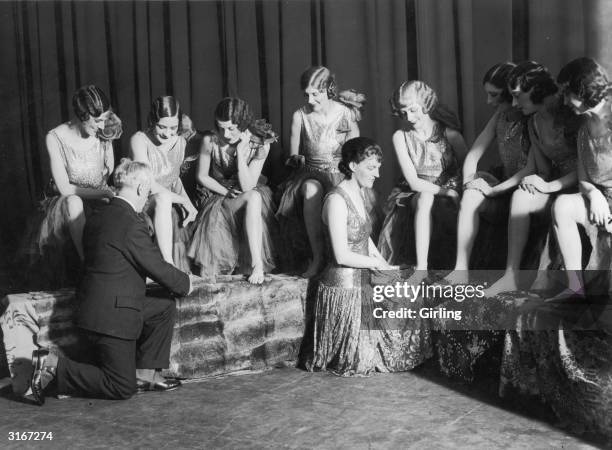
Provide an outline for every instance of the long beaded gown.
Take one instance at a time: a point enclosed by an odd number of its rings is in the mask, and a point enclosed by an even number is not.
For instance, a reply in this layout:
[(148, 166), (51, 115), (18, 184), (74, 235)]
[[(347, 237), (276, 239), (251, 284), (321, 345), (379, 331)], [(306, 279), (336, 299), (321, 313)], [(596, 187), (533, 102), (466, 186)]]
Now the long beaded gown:
[[(366, 374), (374, 371), (385, 372), (410, 370), (420, 364), (431, 355), (431, 344), (429, 331), (424, 327), (411, 327), (412, 329), (389, 329), (383, 321), (379, 321), (371, 315), (374, 307), (369, 271), (340, 265), (331, 260), (321, 275), (314, 300), (314, 312), (311, 326), (307, 326), (307, 333), (312, 332), (312, 350), (305, 353), (301, 362), (310, 371), (329, 370), (341, 375)], [(345, 201), (348, 210), (347, 221), (347, 238), (350, 251), (367, 256), (371, 225), (369, 218), (361, 215), (346, 192), (340, 187), (336, 187), (326, 196), (339, 195)]]
[[(403, 176), (391, 192), (385, 206), (386, 215), (378, 243), (378, 247), (381, 253), (390, 264), (416, 264), (416, 257), (414, 227), (414, 211), (410, 200), (414, 193)], [(438, 185), (459, 190), (461, 184), (458, 164), (455, 152), (445, 136), (445, 129), (437, 123), (431, 137), (423, 141), (413, 130), (401, 131), (410, 158), (416, 170), (418, 177)], [(458, 211), (456, 204), (448, 197), (436, 196), (432, 210), (433, 232), (431, 237), (429, 267), (436, 269), (450, 268), (454, 261), (451, 257), (456, 247), (456, 218)]]
[[(201, 275), (210, 277), (220, 274), (231, 274), (236, 270), (243, 274), (251, 274), (251, 259), (244, 224), (244, 208), (239, 209), (236, 201), (199, 186), (198, 191), (200, 212), (195, 223), (195, 228), (188, 250), (188, 255), (201, 270)], [(211, 159), (209, 175), (228, 189), (240, 189), (236, 151), (232, 146), (222, 146), (216, 134), (207, 133), (204, 139), (203, 151), (208, 151)], [(270, 187), (266, 185), (266, 177), (261, 175), (255, 189), (262, 197), (262, 257), (264, 273), (272, 271), (277, 266), (277, 254), (274, 241), (278, 238), (278, 226), (274, 213), (276, 207)], [(269, 151), (259, 137), (252, 135), (250, 143), (250, 152), (247, 159), (247, 164), (254, 160), (266, 160)]]
[[(68, 229), (68, 197), (59, 194), (52, 179), (45, 193), (45, 198), (39, 204), (37, 217), (29, 222), (20, 253), (21, 257), (26, 259), (27, 272), (25, 281), (29, 289), (50, 289), (73, 286), (78, 282), (80, 271), (80, 262)], [(106, 183), (112, 171), (113, 151), (112, 142), (94, 138), (88, 148), (78, 148), (71, 145), (63, 136), (62, 130), (68, 125), (64, 124), (50, 130), (49, 135), (58, 142), (61, 157), (70, 183), (80, 187), (111, 190)], [(100, 201), (82, 199), (86, 219)]]
[[(281, 188), (283, 192), (277, 212), (282, 234), (282, 248), (286, 250), (282, 252), (282, 266), (285, 271), (294, 271), (305, 267), (299, 267), (307, 262), (311, 256), (310, 245), (307, 238), (303, 215), (303, 202), (300, 190), (303, 183), (310, 178), (319, 181), (323, 187), (325, 194), (345, 178), (338, 168), (338, 164), (341, 160), (341, 147), (348, 140), (351, 124), (357, 122), (358, 114), (352, 109), (341, 103), (337, 103), (339, 107), (339, 113), (329, 120), (324, 120), (311, 112), (307, 105), (299, 109), (302, 124), (300, 148), (301, 153), (305, 158), (305, 166), (294, 173)], [(366, 207), (373, 222), (373, 228), (377, 229), (380, 222), (377, 207), (377, 198), (374, 189), (365, 189)]]

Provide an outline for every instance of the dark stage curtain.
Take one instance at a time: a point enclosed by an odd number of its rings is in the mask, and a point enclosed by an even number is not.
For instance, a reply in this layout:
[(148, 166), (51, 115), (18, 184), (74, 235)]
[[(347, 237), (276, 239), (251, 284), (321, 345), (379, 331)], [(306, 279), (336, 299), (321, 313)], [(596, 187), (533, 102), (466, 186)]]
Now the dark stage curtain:
[(549, 65), (553, 72), (571, 58), (584, 54), (595, 56), (608, 63), (602, 49), (611, 47), (605, 25), (609, 23), (611, 6), (603, 0), (317, 0), (270, 0), (228, 1), (0, 2), (0, 48), (2, 59), (0, 101), (0, 176), (2, 204), (0, 246), (12, 249), (49, 176), (44, 139), (47, 131), (71, 117), (71, 94), (80, 84), (99, 84), (110, 96), (114, 109), (124, 122), (124, 135), (115, 147), (117, 157), (126, 154), (130, 135), (143, 128), (152, 98), (166, 94), (176, 95), (199, 130), (213, 127), (213, 107), (222, 96), (232, 95), (246, 98), (260, 116), (267, 118), (281, 135), (281, 143), (274, 151), (269, 169), (273, 179), (282, 177), (281, 151), (288, 148), (291, 113), (304, 102), (299, 87), (299, 75), (308, 65), (323, 64), (336, 73), (340, 88), (355, 88), (369, 97), (361, 127), (362, 135), (371, 136), (384, 146), (385, 160), (377, 189), (385, 196), (399, 174), (391, 145), (391, 134), (398, 124), (390, 115), (387, 98), (403, 80), (420, 77), (437, 89), (442, 100), (459, 111), (469, 145), (489, 115), (480, 86), (483, 72), (497, 61), (532, 58)]

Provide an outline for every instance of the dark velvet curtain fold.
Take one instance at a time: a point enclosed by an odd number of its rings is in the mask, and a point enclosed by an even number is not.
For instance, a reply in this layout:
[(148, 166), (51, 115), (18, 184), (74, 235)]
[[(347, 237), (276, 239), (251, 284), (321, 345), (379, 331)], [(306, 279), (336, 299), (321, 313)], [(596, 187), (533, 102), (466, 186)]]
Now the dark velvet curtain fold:
[(46, 132), (71, 117), (71, 93), (82, 84), (96, 83), (110, 95), (113, 107), (124, 122), (124, 134), (115, 149), (118, 157), (126, 154), (130, 135), (144, 126), (151, 101), (158, 95), (175, 94), (199, 130), (213, 127), (213, 108), (223, 95), (241, 96), (250, 102), (257, 114), (268, 119), (281, 135), (280, 145), (274, 149), (268, 171), (276, 180), (282, 176), (281, 148), (288, 149), (291, 113), (304, 103), (298, 77), (309, 64), (324, 64), (336, 73), (340, 88), (354, 88), (369, 97), (360, 131), (382, 144), (386, 156), (378, 189), (386, 195), (399, 174), (391, 145), (391, 134), (398, 124), (390, 115), (387, 98), (404, 79), (421, 78), (437, 89), (442, 100), (460, 112), (469, 145), (489, 115), (479, 83), (486, 68), (501, 60), (539, 59), (554, 71), (571, 58), (585, 53), (609, 62), (603, 50), (611, 43), (606, 31), (612, 9), (604, 0), (266, 0), (241, 1), (223, 0), (218, 1), (34, 1), (0, 2), (0, 49), (3, 65), (0, 75), (0, 180), (2, 205), (0, 247), (10, 248), (19, 238), (27, 218), (50, 175), (44, 142)]

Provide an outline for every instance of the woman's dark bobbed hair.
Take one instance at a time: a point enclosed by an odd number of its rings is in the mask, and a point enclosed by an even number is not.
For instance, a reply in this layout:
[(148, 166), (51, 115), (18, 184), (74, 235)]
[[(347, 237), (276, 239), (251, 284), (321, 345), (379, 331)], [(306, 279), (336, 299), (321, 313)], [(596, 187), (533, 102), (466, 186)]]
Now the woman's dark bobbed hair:
[(338, 169), (344, 174), (347, 179), (351, 179), (352, 175), (352, 171), (349, 165), (351, 162), (358, 163), (372, 156), (375, 155), (380, 163), (382, 160), (382, 148), (373, 140), (366, 137), (356, 137), (345, 142), (342, 147), (341, 152), (342, 158), (338, 165)]
[(502, 90), (500, 95), (503, 102), (508, 103), (512, 103), (512, 96), (508, 88), (508, 84), (510, 73), (517, 65), (511, 62), (502, 62), (491, 67), (485, 74), (483, 78), (483, 85), (488, 83), (494, 86), (494, 87)]
[(531, 101), (535, 104), (541, 104), (545, 98), (558, 92), (558, 88), (553, 77), (545, 66), (533, 61), (525, 61), (518, 64), (511, 72), (509, 76), (508, 85), (509, 89), (512, 90), (518, 87), (522, 92), (528, 92), (533, 89), (530, 96)]
[(107, 96), (101, 89), (94, 85), (87, 85), (81, 87), (74, 93), (72, 101), (73, 109), (75, 115), (82, 122), (87, 120), (91, 117), (97, 117), (109, 110), (110, 110), (110, 103)]
[(247, 102), (239, 98), (231, 97), (226, 97), (219, 102), (216, 107), (214, 112), (215, 120), (223, 122), (230, 121), (236, 125), (241, 132), (243, 132), (253, 123), (254, 119), (252, 111)]
[(612, 93), (608, 73), (602, 66), (593, 59), (588, 57), (581, 57), (571, 61), (562, 68), (557, 77), (557, 82), (564, 90), (572, 93), (582, 100), (588, 108), (593, 108)]

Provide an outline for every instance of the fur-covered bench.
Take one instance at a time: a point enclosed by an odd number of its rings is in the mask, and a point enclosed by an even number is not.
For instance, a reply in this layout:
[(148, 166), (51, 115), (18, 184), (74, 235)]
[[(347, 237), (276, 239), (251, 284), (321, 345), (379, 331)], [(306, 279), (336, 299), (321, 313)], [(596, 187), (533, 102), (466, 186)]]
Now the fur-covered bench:
[[(215, 284), (199, 281), (190, 295), (176, 299), (177, 312), (170, 359), (172, 364), (166, 374), (188, 378), (194, 378), (247, 369), (261, 369), (296, 360), (303, 333), (307, 280), (283, 275), (270, 275), (262, 286), (253, 286), (240, 277), (219, 277)], [(52, 292), (37, 292), (9, 295), (0, 301), (0, 322), (8, 366), (11, 375), (14, 393), (26, 392), (31, 371), (31, 352), (38, 346), (52, 347), (73, 358), (79, 358), (86, 349), (78, 338), (78, 332), (72, 323), (76, 304), (73, 289), (64, 289)], [(148, 296), (168, 295), (165, 291), (154, 285), (147, 291)]]

